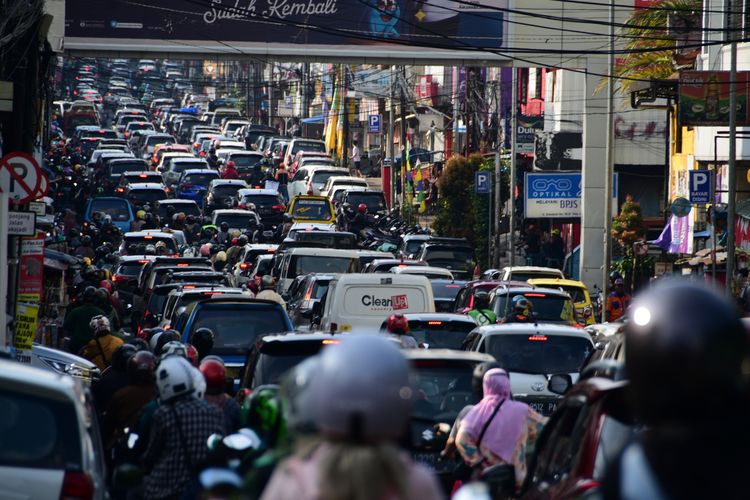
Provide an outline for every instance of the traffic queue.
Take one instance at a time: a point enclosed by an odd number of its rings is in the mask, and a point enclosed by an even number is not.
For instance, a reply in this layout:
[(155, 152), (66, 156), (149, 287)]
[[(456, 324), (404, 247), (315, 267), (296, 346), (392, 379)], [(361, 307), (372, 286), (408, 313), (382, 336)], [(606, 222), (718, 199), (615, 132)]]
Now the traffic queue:
[[(747, 383), (741, 368), (748, 355), (748, 340), (738, 316), (722, 298), (691, 284), (676, 283), (631, 299), (620, 276), (612, 276), (613, 293), (602, 318), (583, 283), (568, 279), (558, 268), (526, 265), (480, 271), (468, 240), (443, 237), (403, 219), (365, 179), (335, 164), (319, 140), (280, 136), (278, 131), (254, 125), (234, 109), (202, 110), (203, 99), (187, 92), (183, 100), (155, 97), (148, 106), (126, 96), (113, 101), (107, 122), (98, 103), (70, 103), (75, 115), (90, 104), (98, 123), (74, 126), (71, 119), (46, 156), (48, 168), (57, 174), (49, 203), (57, 217), (49, 233), (76, 261), (59, 345), (34, 345), (33, 366), (0, 359), (1, 400), (8, 411), (0, 421), (0, 496), (38, 498), (256, 498), (271, 499), (584, 498), (692, 498), (673, 473), (686, 459), (682, 437), (724, 452), (737, 447), (709, 432), (725, 405), (744, 400)], [(734, 481), (709, 490), (697, 479), (696, 493), (721, 492), (721, 498), (740, 498)], [(696, 394), (715, 405), (698, 410), (689, 402)], [(681, 368), (670, 375), (665, 359)]]

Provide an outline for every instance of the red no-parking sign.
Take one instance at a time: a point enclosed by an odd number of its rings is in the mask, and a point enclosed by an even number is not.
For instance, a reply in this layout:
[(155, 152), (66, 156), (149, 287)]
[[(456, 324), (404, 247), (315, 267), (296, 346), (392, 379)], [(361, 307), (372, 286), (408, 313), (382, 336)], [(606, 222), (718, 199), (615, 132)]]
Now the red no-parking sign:
[(47, 186), (49, 182), (42, 183), (43, 174), (39, 165), (31, 155), (21, 152), (14, 152), (6, 155), (0, 161), (0, 192), (4, 192), (8, 193), (12, 201), (17, 204), (27, 203), (35, 199), (40, 196), (41, 190)]

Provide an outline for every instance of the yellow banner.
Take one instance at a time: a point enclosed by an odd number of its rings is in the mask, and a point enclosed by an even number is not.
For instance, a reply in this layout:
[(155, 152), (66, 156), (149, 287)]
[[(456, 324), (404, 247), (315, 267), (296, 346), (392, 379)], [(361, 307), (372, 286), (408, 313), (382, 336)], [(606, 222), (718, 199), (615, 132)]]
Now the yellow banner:
[(14, 348), (21, 350), (31, 350), (37, 327), (37, 323), (39, 311), (39, 306), (30, 304), (18, 303), (16, 308), (15, 323)]

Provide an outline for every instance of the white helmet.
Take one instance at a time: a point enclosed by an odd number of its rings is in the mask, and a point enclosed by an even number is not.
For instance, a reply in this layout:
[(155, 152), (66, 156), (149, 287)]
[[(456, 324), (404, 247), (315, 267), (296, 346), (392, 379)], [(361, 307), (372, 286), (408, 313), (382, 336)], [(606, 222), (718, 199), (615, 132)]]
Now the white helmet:
[(178, 341), (170, 341), (165, 344), (162, 348), (160, 354), (160, 359), (163, 360), (168, 357), (177, 355), (187, 359), (187, 350), (184, 344)]
[(161, 361), (156, 371), (156, 383), (160, 402), (167, 402), (184, 395), (194, 394), (195, 388), (194, 368), (187, 359), (179, 356), (171, 356)]
[(109, 319), (105, 316), (101, 315), (98, 315), (93, 317), (90, 321), (89, 326), (95, 337), (102, 336), (111, 333), (111, 328)]
[(159, 331), (152, 336), (149, 341), (149, 347), (152, 352), (156, 355), (158, 356), (160, 353), (155, 352), (158, 344), (158, 340), (160, 336), (164, 333), (163, 331)]
[(405, 430), (411, 410), (414, 394), (408, 363), (394, 343), (382, 336), (368, 335), (358, 335), (342, 339), (341, 344), (328, 346), (321, 353), (316, 376), (312, 380), (309, 387), (312, 416), (319, 431), (326, 436), (353, 441), (375, 442), (400, 438)]
[(203, 399), (207, 388), (207, 384), (204, 376), (199, 369), (194, 367), (191, 365), (193, 372), (193, 381), (195, 388), (195, 390), (193, 394), (196, 399)]

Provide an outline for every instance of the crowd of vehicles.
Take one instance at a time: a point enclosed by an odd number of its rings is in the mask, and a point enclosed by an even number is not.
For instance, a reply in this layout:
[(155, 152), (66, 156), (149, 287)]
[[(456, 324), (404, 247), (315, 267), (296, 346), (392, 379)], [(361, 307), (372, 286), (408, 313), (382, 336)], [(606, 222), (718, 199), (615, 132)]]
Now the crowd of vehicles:
[[(432, 431), (451, 427), (464, 406), (478, 402), (470, 386), (476, 365), (497, 360), (510, 374), (514, 397), (550, 419), (538, 446), (522, 494), (530, 498), (548, 498), (550, 489), (571, 497), (596, 486), (602, 475), (598, 454), (615, 454), (636, 429), (631, 416), (623, 412), (621, 372), (605, 363), (622, 362), (616, 332), (598, 325), (586, 286), (551, 268), (513, 266), (479, 273), (473, 245), (464, 239), (441, 237), (406, 223), (387, 204), (383, 193), (334, 163), (319, 140), (281, 136), (276, 129), (253, 124), (237, 109), (205, 105), (211, 101), (188, 87), (178, 65), (142, 61), (135, 72), (127, 61), (112, 60), (108, 65), (82, 60), (73, 93), (79, 100), (59, 102), (61, 134), (46, 158), (57, 171), (55, 208), (75, 210), (81, 237), (88, 237), (102, 253), (82, 268), (81, 276), (108, 267), (113, 289), (124, 309), (121, 335), (129, 339), (157, 330), (175, 332), (187, 344), (198, 330), (210, 329), (215, 340), (212, 353), (225, 363), (231, 393), (241, 400), (259, 388), (280, 383), (284, 374), (325, 347), (362, 332), (388, 336), (386, 321), (393, 315), (403, 315), (419, 349), (404, 350), (420, 396), (410, 422), (412, 441), (405, 445), (415, 460), (433, 468), (449, 492), (455, 461), (440, 457), (448, 433)], [(96, 424), (86, 400), (86, 386), (97, 383), (97, 368), (75, 356), (39, 346), (37, 369), (14, 367), (2, 360), (0, 400), (35, 414), (34, 422), (6, 418), (8, 433), (20, 441), (1, 439), (0, 458), (14, 456), (13, 467), (0, 469), (0, 496), (15, 489), (11, 480), (21, 470), (46, 471), (48, 478), (38, 484), (39, 491), (58, 491), (61, 497), (104, 498), (104, 469)], [(481, 307), (495, 320), (481, 325), (469, 314)], [(279, 191), (278, 166), (290, 172), (286, 194)], [(518, 298), (530, 304), (525, 321), (516, 320)], [(55, 443), (63, 443), (68, 455), (55, 462)], [(131, 91), (145, 82), (151, 82), (138, 101)], [(272, 291), (279, 300), (256, 297), (265, 291)], [(105, 69), (112, 76), (103, 85)]]

